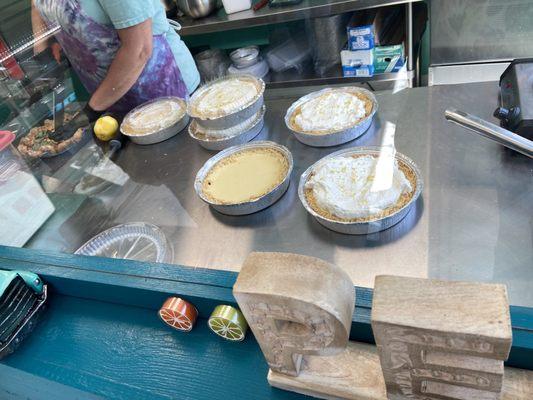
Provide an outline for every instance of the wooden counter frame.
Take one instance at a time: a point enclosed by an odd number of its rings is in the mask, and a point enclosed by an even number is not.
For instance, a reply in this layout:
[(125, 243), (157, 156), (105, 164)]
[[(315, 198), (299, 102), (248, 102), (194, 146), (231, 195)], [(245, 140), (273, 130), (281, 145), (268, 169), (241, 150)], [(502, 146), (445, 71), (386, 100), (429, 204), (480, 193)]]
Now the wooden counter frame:
[[(222, 303), (236, 305), (231, 291), (238, 273), (172, 265), (80, 256), (47, 251), (30, 250), (0, 246), (0, 269), (15, 269), (28, 270), (38, 274), (48, 283), (55, 293), (82, 298), (157, 310), (170, 294), (181, 294), (194, 303), (198, 309), (200, 317), (207, 318), (215, 306)], [(513, 345), (507, 365), (519, 368), (533, 369), (533, 308), (511, 306), (511, 316), (513, 331)], [(24, 394), (36, 393), (29, 388), (42, 386), (43, 382), (48, 382), (48, 388), (58, 388), (68, 398), (80, 398), (76, 394), (83, 393), (85, 398), (95, 398), (92, 394), (32, 375), (0, 363), (0, 394), (11, 394), (13, 399)], [(372, 290), (364, 288), (356, 288), (356, 305), (352, 319), (351, 340), (372, 343), (374, 341), (370, 324), (370, 315), (372, 300)], [(275, 391), (276, 398), (294, 398), (281, 391)], [(267, 386), (266, 375), (261, 377)], [(41, 398), (46, 398), (44, 389)], [(24, 381), (24, 385), (15, 383)], [(13, 388), (19, 388), (18, 394)]]

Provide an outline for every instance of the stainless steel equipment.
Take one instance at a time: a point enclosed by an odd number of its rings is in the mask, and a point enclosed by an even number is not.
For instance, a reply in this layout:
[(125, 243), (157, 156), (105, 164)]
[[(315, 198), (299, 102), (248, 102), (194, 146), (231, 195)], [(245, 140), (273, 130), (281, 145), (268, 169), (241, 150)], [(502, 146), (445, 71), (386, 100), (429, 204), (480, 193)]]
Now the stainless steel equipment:
[(495, 111), (494, 116), (500, 119), (502, 127), (506, 128), (519, 135), (533, 140), (533, 91), (531, 85), (531, 78), (533, 75), (533, 57), (526, 59), (515, 59), (504, 72), (500, 79), (500, 105)]
[(445, 117), (446, 119), (474, 132), (475, 132), (504, 146), (521, 153), (533, 159), (533, 141), (527, 139), (512, 132), (484, 120), (480, 118), (458, 110), (445, 110)]
[(200, 18), (204, 17), (208, 15), (216, 9), (217, 4), (217, 0), (177, 0), (178, 7), (181, 11), (187, 15), (192, 18)]

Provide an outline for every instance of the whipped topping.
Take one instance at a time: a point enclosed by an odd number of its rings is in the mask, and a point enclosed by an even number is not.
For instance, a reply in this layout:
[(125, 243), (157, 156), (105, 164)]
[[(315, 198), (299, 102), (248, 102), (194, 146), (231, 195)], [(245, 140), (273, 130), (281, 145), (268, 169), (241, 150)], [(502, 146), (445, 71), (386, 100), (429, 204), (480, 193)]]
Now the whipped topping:
[(130, 112), (125, 119), (122, 126), (122, 130), (127, 134), (132, 135), (141, 135), (156, 132), (169, 127), (177, 122), (184, 116), (186, 111), (183, 103), (177, 99), (162, 99), (148, 104)]
[(207, 88), (205, 93), (200, 99), (196, 107), (201, 114), (211, 115), (225, 113), (230, 113), (250, 103), (259, 92), (255, 83), (247, 79), (237, 78), (223, 80), (216, 83)]
[[(412, 191), (412, 187), (405, 175), (398, 167), (398, 163), (395, 159), (389, 163), (390, 168), (384, 168), (377, 173), (378, 157), (368, 156), (353, 157), (349, 156), (341, 156), (329, 160), (315, 170), (311, 178), (306, 182), (305, 187), (312, 190), (313, 195), (318, 206), (341, 219), (350, 219), (363, 218), (378, 214), (390, 207), (395, 205), (403, 193), (408, 193)], [(392, 180), (387, 180), (391, 183), (386, 189), (376, 188), (375, 181), (382, 180), (385, 174), (385, 181), (392, 173)]]
[(249, 118), (242, 122), (232, 127), (225, 129), (221, 130), (205, 129), (196, 124), (196, 130), (200, 133), (210, 138), (221, 139), (229, 138), (245, 132), (252, 129), (260, 119), (264, 112), (264, 105), (263, 108)]
[(305, 102), (300, 108), (300, 113), (295, 117), (295, 121), (304, 131), (330, 130), (341, 129), (352, 125), (365, 116), (365, 102), (359, 99), (355, 94), (341, 91), (329, 92)]

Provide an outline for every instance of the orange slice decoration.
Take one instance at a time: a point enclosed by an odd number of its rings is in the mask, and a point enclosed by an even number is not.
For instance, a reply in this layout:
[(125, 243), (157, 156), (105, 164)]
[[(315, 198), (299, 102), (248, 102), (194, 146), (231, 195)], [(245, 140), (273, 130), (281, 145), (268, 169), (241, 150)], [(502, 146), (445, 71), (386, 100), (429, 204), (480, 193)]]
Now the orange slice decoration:
[(169, 297), (164, 303), (158, 313), (163, 322), (177, 330), (186, 332), (191, 331), (197, 319), (198, 313), (194, 305), (178, 297)]

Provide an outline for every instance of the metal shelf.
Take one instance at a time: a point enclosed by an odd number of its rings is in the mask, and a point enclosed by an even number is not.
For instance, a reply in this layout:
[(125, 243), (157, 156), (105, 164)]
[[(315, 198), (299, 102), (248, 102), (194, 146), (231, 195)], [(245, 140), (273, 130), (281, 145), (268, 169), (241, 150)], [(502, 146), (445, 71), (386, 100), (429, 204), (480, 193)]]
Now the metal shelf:
[(277, 73), (271, 72), (266, 86), (271, 89), (306, 86), (333, 85), (371, 82), (404, 81), (411, 83), (415, 72), (404, 69), (395, 73), (389, 73), (377, 74), (372, 77), (343, 77), (340, 66), (331, 70), (324, 76), (317, 76), (314, 71), (312, 65), (300, 72), (294, 69)]
[(256, 26), (262, 25), (279, 23), (308, 18), (321, 17), (333, 15), (341, 13), (383, 6), (411, 3), (422, 0), (305, 0), (296, 6), (272, 7), (266, 6), (255, 13), (252, 9), (228, 15), (221, 9), (212, 15), (201, 19), (194, 19), (187, 17), (182, 17), (176, 19), (183, 26), (179, 33), (183, 36), (210, 33)]

